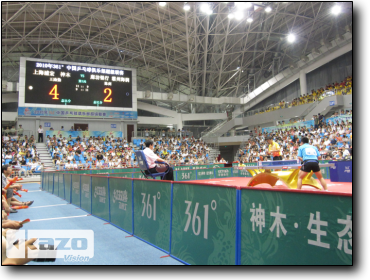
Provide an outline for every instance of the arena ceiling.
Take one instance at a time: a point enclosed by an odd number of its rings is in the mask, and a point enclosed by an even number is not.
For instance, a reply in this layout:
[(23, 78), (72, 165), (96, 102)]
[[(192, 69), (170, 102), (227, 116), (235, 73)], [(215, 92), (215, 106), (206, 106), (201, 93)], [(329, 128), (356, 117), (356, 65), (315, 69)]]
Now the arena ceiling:
[[(342, 11), (338, 16), (331, 13), (334, 2), (243, 2), (252, 3), (251, 7), (244, 10), (233, 2), (208, 2), (213, 13), (209, 15), (202, 12), (202, 2), (189, 2), (190, 10), (184, 11), (184, 2), (169, 2), (163, 7), (157, 2), (2, 2), (2, 79), (9, 81), (18, 81), (19, 57), (28, 57), (136, 68), (138, 77), (138, 90), (144, 90), (169, 92), (217, 97), (224, 96), (238, 97), (246, 94), (311, 52), (313, 48), (320, 48), (325, 41), (329, 41), (352, 29), (352, 2), (339, 2)], [(291, 33), (297, 37), (294, 43), (289, 43), (286, 36)], [(230, 19), (228, 15), (239, 11), (241, 19)], [(175, 106), (187, 108), (189, 104), (178, 104)], [(197, 112), (204, 111), (204, 107), (198, 105)], [(271, 12), (266, 12), (266, 6), (271, 6)], [(246, 22), (248, 17), (253, 18), (253, 22)]]

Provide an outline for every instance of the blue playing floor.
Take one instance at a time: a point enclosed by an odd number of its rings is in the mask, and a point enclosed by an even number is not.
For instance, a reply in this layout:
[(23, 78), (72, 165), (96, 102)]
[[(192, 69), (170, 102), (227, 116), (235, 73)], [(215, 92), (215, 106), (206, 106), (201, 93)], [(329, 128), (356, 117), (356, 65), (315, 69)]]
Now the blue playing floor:
[(34, 203), (27, 209), (19, 209), (18, 213), (10, 214), (9, 219), (19, 221), (29, 218), (32, 221), (24, 225), (23, 229), (47, 229), (51, 230), (56, 229), (74, 229), (76, 230), (89, 229), (94, 231), (94, 257), (87, 262), (65, 262), (64, 259), (56, 259), (56, 262), (30, 262), (29, 265), (131, 265), (182, 265), (182, 263), (170, 257), (162, 257), (167, 254), (134, 237), (126, 237), (130, 235), (98, 218), (92, 216), (88, 216), (88, 213), (82, 210), (60, 198), (44, 191), (40, 191), (40, 183), (24, 183), (22, 188), (30, 190), (28, 193), (22, 192), (22, 197), (18, 200), (23, 201), (34, 200)]

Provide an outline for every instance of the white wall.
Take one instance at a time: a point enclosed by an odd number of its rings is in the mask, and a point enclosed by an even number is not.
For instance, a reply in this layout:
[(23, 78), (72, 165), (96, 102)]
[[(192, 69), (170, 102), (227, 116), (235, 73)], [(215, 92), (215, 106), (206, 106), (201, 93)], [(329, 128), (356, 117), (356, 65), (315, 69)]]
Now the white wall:
[(2, 121), (15, 121), (15, 120), (17, 116), (17, 112), (2, 112)]
[(173, 125), (177, 124), (178, 120), (175, 118), (156, 117), (143, 117), (139, 116), (138, 119), (138, 123), (141, 124), (160, 124)]
[(182, 119), (183, 121), (200, 120), (211, 120), (222, 119), (226, 119), (227, 117), (227, 113), (200, 113), (196, 114), (182, 114)]
[(4, 103), (18, 102), (18, 93), (6, 93), (1, 95), (1, 102)]

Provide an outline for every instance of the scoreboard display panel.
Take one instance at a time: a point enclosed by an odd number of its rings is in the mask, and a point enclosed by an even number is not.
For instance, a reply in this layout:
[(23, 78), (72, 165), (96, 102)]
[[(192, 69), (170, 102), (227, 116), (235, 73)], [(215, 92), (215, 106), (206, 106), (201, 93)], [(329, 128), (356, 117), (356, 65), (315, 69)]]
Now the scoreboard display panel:
[(25, 103), (33, 103), (59, 105), (94, 106), (111, 107), (132, 108), (132, 71), (125, 70), (107, 66), (97, 66), (68, 63), (63, 62), (57, 63), (53, 63), (27, 60), (25, 72)]

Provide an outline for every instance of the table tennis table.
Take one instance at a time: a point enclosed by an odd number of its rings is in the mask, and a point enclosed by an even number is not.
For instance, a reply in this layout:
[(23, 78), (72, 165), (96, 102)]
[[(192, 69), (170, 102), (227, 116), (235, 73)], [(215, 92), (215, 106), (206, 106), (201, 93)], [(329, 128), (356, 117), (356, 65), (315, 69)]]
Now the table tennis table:
[[(251, 174), (252, 178), (248, 183), (247, 186), (252, 187), (264, 183), (270, 184), (273, 188), (278, 180), (282, 181), (288, 188), (293, 189), (297, 189), (298, 174), (300, 169), (302, 165), (296, 160), (290, 161), (276, 161), (258, 162), (257, 166), (234, 166), (233, 169), (243, 170), (247, 170)], [(303, 178), (302, 183), (304, 185), (309, 185), (313, 187), (321, 190), (322, 188), (321, 184), (316, 180), (312, 177), (313, 173), (312, 171)], [(328, 163), (324, 164), (320, 164), (320, 167), (333, 167), (336, 165), (333, 163)]]

